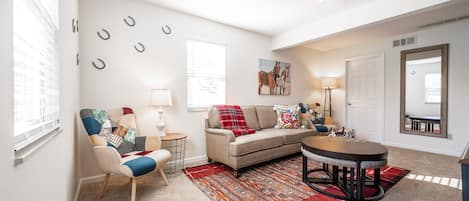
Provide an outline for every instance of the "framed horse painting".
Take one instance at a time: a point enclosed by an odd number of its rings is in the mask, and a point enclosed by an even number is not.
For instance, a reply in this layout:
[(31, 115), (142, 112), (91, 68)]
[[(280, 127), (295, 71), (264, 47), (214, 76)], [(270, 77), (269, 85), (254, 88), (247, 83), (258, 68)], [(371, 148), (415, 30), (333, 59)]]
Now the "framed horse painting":
[(262, 59), (259, 59), (258, 85), (258, 95), (283, 95), (287, 96), (290, 95), (291, 89), (290, 73), (290, 69), (291, 65), (289, 63), (278, 61)]

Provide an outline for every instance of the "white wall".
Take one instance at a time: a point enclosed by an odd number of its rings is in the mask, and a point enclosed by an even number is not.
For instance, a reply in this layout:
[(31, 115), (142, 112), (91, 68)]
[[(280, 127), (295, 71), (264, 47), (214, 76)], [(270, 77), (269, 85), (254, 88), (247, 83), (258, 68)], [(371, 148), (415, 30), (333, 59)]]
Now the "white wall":
[[(398, 36), (379, 41), (370, 41), (370, 43), (326, 52), (322, 53), (319, 58), (314, 62), (316, 66), (323, 66), (319, 71), (323, 74), (334, 74), (340, 77), (342, 83), (345, 83), (345, 59), (354, 57), (370, 55), (385, 54), (385, 126), (384, 139), (386, 144), (403, 147), (457, 156), (463, 151), (465, 144), (469, 142), (469, 136), (467, 133), (467, 115), (469, 111), (469, 91), (466, 89), (469, 84), (467, 77), (469, 70), (467, 66), (469, 59), (466, 54), (469, 52), (469, 40), (466, 39), (469, 34), (469, 20), (447, 24), (426, 29), (413, 33), (405, 34), (402, 36), (409, 36), (416, 35), (418, 44), (395, 48), (390, 47), (393, 39), (402, 37)], [(400, 97), (400, 50), (409, 49), (440, 44), (450, 43), (449, 58), (449, 76), (448, 131), (450, 135), (450, 139), (444, 139), (403, 134), (399, 133)], [(333, 102), (334, 118), (338, 124), (343, 125), (345, 121), (345, 97), (344, 84), (342, 88), (333, 91)]]
[(1, 179), (0, 189), (2, 200), (15, 201), (25, 201), (38, 200), (57, 201), (72, 200), (77, 182), (76, 178), (75, 143), (75, 114), (79, 105), (79, 70), (75, 63), (75, 53), (78, 49), (78, 36), (71, 33), (71, 17), (77, 15), (78, 2), (74, 0), (60, 0), (60, 18), (59, 45), (60, 51), (61, 103), (61, 118), (63, 126), (63, 132), (28, 158), (21, 164), (14, 166), (13, 112), (13, 95), (12, 30), (12, 1), (0, 1), (0, 22), (2, 26), (0, 32), (0, 81), (2, 98), (0, 100), (0, 120), (1, 124), (0, 157)]
[[(152, 88), (168, 88), (172, 90), (173, 98), (173, 106), (167, 109), (167, 128), (171, 131), (177, 131), (188, 135), (186, 159), (204, 159), (206, 152), (204, 128), (204, 119), (207, 115), (206, 112), (186, 112), (186, 41), (190, 39), (218, 43), (226, 46), (226, 101), (231, 104), (272, 104), (281, 103), (290, 104), (305, 101), (311, 97), (310, 77), (306, 67), (312, 62), (310, 49), (302, 48), (277, 53), (271, 52), (271, 38), (165, 9), (160, 8), (152, 4), (139, 1), (125, 0), (81, 0), (80, 5), (81, 33), (80, 38), (80, 49), (82, 58), (81, 77), (81, 107), (112, 109), (127, 106), (134, 107), (141, 135), (155, 135), (156, 110), (150, 106), (150, 93)], [(257, 70), (259, 58), (278, 59), (292, 63), (292, 95), (285, 97), (278, 96), (274, 97), (257, 95)], [(86, 135), (82, 132), (80, 138), (80, 154), (82, 163), (80, 177), (94, 176), (101, 173), (97, 168)], [(93, 68), (91, 62), (97, 57), (104, 59), (108, 67), (101, 71)], [(96, 32), (102, 28), (108, 29), (112, 35), (110, 40), (104, 41), (98, 38)], [(122, 20), (128, 15), (133, 16), (137, 23), (135, 27), (128, 27)], [(146, 52), (142, 54), (136, 52), (132, 45), (141, 41), (146, 47)], [(166, 24), (171, 26), (173, 34), (169, 36), (163, 34), (160, 27)]]
[[(425, 103), (425, 77), (427, 73), (441, 73), (441, 61), (436, 63), (417, 64), (411, 65), (407, 65), (406, 68), (407, 72), (406, 73), (406, 114), (417, 116), (440, 116), (440, 104), (436, 103)], [(414, 72), (413, 76), (411, 72)]]

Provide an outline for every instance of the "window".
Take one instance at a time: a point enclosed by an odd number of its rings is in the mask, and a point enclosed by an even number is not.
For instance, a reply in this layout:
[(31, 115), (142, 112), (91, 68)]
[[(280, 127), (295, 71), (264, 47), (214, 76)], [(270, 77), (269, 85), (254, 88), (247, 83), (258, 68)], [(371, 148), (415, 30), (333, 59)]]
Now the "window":
[(13, 28), (14, 32), (13, 37), (14, 50), (13, 54), (14, 58), (14, 122), (15, 150), (21, 149), (59, 128), (59, 70), (57, 58), (56, 43), (56, 34), (58, 30), (58, 0), (13, 0)]
[(187, 105), (189, 110), (205, 110), (210, 106), (216, 104), (225, 104), (225, 47), (220, 45), (196, 41), (187, 41)]
[(441, 101), (441, 74), (439, 73), (427, 73), (425, 76), (425, 103), (440, 103)]

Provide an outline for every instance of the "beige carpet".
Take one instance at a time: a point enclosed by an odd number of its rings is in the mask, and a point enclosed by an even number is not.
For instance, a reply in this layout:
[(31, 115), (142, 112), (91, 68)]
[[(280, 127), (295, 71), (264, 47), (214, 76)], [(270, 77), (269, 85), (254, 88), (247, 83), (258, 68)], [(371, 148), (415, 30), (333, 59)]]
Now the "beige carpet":
[[(389, 164), (411, 170), (410, 174), (387, 192), (383, 200), (388, 201), (456, 201), (461, 200), (460, 179), (460, 170), (457, 162), (457, 158), (404, 149), (389, 147)], [(142, 178), (138, 180), (137, 189), (137, 201), (156, 201), (160, 200), (171, 201), (202, 201), (209, 200), (204, 194), (183, 175), (170, 178), (170, 186), (164, 186), (163, 182), (160, 177), (154, 174)], [(128, 178), (117, 176), (113, 176), (105, 194), (104, 200), (109, 201), (126, 201), (130, 200), (130, 191), (131, 186)], [(101, 183), (83, 184), (78, 199), (79, 201), (92, 201), (96, 200), (96, 195)]]

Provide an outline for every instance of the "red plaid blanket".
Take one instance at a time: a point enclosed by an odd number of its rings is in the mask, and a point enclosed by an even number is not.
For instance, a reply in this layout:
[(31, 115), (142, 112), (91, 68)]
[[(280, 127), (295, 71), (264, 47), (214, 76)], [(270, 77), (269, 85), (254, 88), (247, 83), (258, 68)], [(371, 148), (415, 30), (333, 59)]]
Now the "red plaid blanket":
[(239, 105), (217, 105), (213, 106), (218, 110), (222, 130), (223, 129), (227, 129), (232, 131), (235, 137), (241, 136), (243, 135), (252, 134), (256, 132), (255, 129), (249, 129), (247, 126), (244, 116), (243, 112), (240, 107)]

